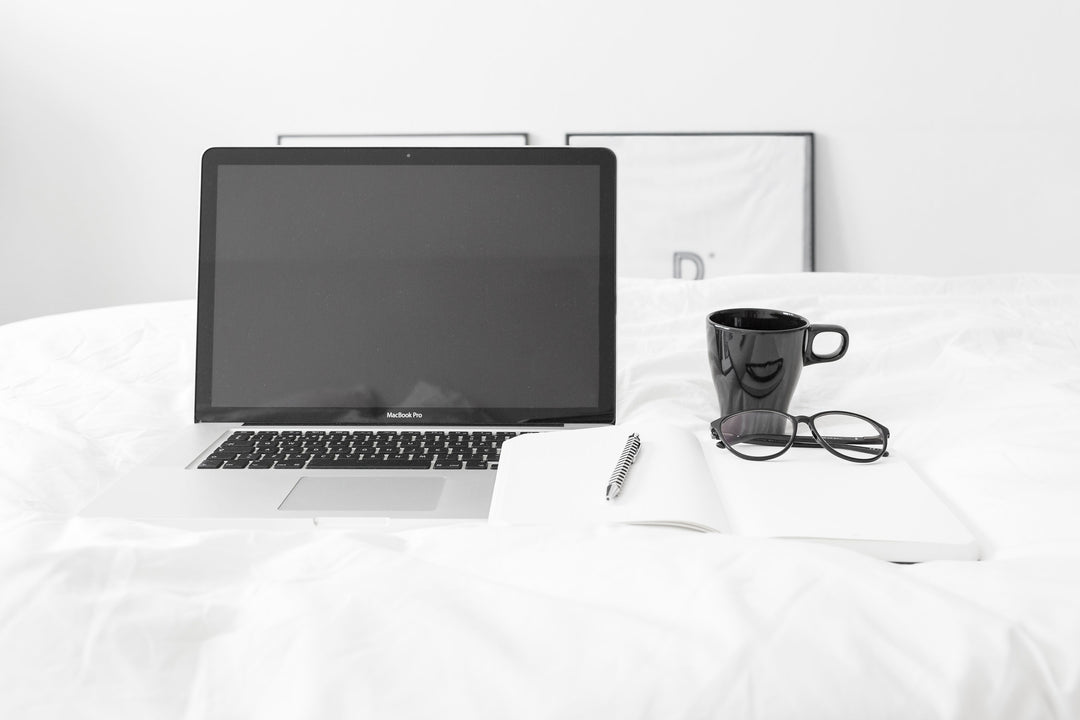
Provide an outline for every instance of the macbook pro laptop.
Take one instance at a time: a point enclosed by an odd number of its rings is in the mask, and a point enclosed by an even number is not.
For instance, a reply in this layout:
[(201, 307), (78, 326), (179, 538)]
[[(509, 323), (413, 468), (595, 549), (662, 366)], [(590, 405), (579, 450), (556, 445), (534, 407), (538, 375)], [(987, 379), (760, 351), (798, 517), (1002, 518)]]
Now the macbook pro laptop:
[(112, 484), (82, 514), (170, 520), (288, 519), (309, 522), (343, 517), (420, 520), (487, 517), (501, 443), (516, 434), (609, 424), (615, 421), (615, 157), (609, 150), (565, 147), (459, 148), (212, 148), (203, 155), (194, 421), (158, 459)]

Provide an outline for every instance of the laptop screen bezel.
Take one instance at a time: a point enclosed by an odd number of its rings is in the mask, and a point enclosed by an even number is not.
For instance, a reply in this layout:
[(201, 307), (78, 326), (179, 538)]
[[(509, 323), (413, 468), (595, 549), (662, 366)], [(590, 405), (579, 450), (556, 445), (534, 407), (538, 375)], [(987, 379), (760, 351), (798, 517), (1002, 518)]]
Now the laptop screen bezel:
[[(195, 422), (240, 422), (249, 424), (332, 425), (464, 425), (487, 426), (606, 424), (615, 422), (615, 219), (616, 215), (615, 154), (605, 148), (556, 147), (464, 148), (429, 148), (220, 147), (207, 149), (202, 156), (196, 340)], [(395, 407), (257, 407), (215, 406), (212, 402), (216, 228), (219, 167), (234, 165), (358, 165), (590, 165), (599, 169), (599, 332), (597, 380), (598, 400), (594, 406), (571, 407), (449, 408), (424, 408), (422, 413), (399, 413)]]

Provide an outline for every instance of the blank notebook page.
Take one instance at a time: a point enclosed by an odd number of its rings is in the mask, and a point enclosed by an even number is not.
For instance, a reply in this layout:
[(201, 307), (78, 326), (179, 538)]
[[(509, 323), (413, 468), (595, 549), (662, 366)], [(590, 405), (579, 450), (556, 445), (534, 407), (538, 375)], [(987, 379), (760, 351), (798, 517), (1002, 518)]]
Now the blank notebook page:
[[(491, 521), (526, 524), (586, 524), (620, 522), (639, 523), (663, 523), (725, 532), (726, 520), (697, 439), (682, 430), (661, 426), (629, 425), (578, 430), (538, 433), (512, 438), (503, 445), (490, 516)], [(617, 498), (607, 501), (605, 488), (631, 432), (639, 432), (642, 445)]]

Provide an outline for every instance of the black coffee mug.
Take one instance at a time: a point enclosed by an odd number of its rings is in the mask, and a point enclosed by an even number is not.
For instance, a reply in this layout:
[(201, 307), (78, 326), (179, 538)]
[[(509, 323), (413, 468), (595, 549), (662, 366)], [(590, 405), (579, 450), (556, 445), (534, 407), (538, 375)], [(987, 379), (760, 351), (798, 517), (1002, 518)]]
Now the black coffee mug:
[[(792, 313), (769, 309), (740, 308), (715, 311), (708, 316), (707, 325), (708, 356), (722, 416), (746, 409), (769, 409), (787, 412), (803, 366), (838, 360), (847, 352), (849, 338), (847, 331), (838, 325), (812, 324), (805, 318)], [(837, 333), (841, 339), (839, 347), (832, 353), (821, 355), (814, 352), (814, 338), (823, 333)]]

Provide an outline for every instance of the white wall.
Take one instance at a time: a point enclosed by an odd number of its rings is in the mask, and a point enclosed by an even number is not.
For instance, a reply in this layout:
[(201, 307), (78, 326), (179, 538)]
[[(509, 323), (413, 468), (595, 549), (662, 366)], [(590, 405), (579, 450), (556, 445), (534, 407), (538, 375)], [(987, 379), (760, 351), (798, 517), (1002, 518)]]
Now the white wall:
[(278, 133), (467, 131), (532, 133), (534, 142), (561, 145), (565, 131), (727, 131), (810, 130), (817, 134), (818, 269), (936, 274), (1024, 271), (1080, 272), (1080, 4), (1061, 1), (838, 0), (688, 1), (548, 0), (529, 4), (479, 0), (405, 2), (208, 0), (162, 3), (149, 0), (1, 0), (0, 5), (0, 322), (87, 307), (194, 296), (199, 156), (207, 146), (273, 144)]

